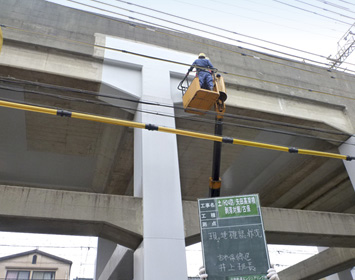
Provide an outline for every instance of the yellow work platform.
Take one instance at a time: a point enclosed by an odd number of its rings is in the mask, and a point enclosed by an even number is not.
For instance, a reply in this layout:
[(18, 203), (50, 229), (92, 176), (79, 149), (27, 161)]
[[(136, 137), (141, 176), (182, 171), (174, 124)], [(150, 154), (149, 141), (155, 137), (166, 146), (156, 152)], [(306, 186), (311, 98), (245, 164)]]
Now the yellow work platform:
[(218, 92), (204, 89), (201, 89), (200, 86), (198, 77), (195, 77), (193, 81), (185, 93), (183, 97), (183, 104), (185, 112), (192, 113), (200, 115), (204, 115), (214, 105), (218, 99), (220, 95)]

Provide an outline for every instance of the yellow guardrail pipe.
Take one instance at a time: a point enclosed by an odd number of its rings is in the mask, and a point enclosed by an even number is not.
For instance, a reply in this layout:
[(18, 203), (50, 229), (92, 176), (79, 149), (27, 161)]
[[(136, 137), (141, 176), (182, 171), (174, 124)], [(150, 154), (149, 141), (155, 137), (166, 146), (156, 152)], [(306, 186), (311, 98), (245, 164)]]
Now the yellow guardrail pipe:
[(346, 160), (350, 161), (355, 159), (355, 157), (332, 153), (303, 149), (299, 149), (292, 147), (288, 147), (257, 142), (244, 140), (201, 133), (153, 125), (154, 124), (144, 124), (142, 123), (112, 118), (99, 116), (88, 114), (72, 112), (60, 109), (52, 109), (39, 106), (28, 105), (19, 103), (0, 100), (0, 106), (10, 108), (46, 114), (62, 116), (91, 121), (136, 128), (152, 130), (179, 135), (220, 142), (230, 144), (240, 145), (285, 152), (316, 156), (323, 157)]

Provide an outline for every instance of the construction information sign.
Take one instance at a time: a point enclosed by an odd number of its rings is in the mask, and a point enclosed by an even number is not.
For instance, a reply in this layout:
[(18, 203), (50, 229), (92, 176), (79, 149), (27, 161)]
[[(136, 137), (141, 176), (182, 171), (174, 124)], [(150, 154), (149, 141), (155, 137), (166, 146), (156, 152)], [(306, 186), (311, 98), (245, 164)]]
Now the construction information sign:
[(266, 273), (269, 267), (269, 260), (262, 219), (258, 194), (240, 196), (211, 198), (198, 200), (202, 244), (205, 268), (208, 275), (208, 280), (262, 280), (266, 279)]

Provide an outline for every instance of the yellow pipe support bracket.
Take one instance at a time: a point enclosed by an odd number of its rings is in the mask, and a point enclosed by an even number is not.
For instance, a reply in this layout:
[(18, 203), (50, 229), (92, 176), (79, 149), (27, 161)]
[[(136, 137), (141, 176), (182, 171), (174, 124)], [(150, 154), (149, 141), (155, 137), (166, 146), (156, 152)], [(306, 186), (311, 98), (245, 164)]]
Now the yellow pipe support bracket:
[(212, 180), (212, 177), (210, 177), (209, 180), (209, 185), (210, 189), (212, 189), (216, 190), (221, 188), (221, 179), (220, 177), (218, 181), (216, 181)]
[(324, 157), (351, 161), (355, 159), (355, 157), (332, 153), (311, 150), (291, 148), (287, 147), (238, 139), (207, 134), (165, 127), (124, 120), (87, 114), (73, 112), (57, 109), (53, 109), (42, 107), (0, 100), (0, 106), (3, 107), (46, 114), (70, 117), (85, 120), (117, 125), (142, 129), (155, 130), (162, 132), (202, 139), (219, 142), (238, 145), (274, 150), (285, 152), (294, 153)]

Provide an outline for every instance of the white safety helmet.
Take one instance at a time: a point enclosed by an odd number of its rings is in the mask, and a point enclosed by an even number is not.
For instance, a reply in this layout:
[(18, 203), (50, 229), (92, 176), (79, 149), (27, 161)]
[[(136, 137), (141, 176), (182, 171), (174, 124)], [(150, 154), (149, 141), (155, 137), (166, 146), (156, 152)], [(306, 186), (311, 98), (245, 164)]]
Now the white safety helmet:
[(198, 58), (205, 58), (207, 56), (203, 53), (200, 53), (198, 56)]

